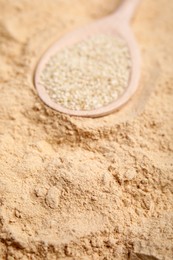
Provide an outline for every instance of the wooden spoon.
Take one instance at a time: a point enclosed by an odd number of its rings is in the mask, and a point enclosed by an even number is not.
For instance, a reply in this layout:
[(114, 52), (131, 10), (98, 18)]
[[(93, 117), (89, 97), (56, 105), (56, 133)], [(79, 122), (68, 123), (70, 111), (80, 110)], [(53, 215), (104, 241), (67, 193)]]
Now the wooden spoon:
[[(118, 8), (116, 12), (96, 22), (68, 34), (50, 47), (43, 56), (40, 61), (36, 69), (35, 75), (34, 79), (36, 88), (41, 99), (50, 107), (58, 111), (71, 115), (87, 117), (98, 117), (103, 116), (112, 112), (119, 108), (129, 100), (135, 92), (138, 87), (140, 75), (140, 53), (136, 41), (129, 25), (129, 23), (140, 0), (124, 0), (120, 7)], [(128, 45), (131, 56), (131, 62), (132, 62), (130, 78), (126, 90), (122, 96), (112, 103), (100, 108), (93, 110), (87, 111), (83, 111), (71, 110), (60, 105), (54, 102), (49, 96), (44, 86), (40, 82), (40, 77), (42, 72), (50, 57), (59, 51), (66, 47), (71, 46), (81, 41), (86, 40), (86, 38), (96, 35), (97, 34), (101, 34), (112, 35), (120, 37), (124, 39)]]

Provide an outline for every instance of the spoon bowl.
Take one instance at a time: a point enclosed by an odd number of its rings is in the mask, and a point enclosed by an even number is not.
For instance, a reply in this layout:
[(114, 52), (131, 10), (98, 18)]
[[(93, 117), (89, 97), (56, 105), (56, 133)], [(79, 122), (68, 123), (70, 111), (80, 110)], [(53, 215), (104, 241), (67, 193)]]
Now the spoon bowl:
[[(36, 69), (34, 80), (37, 91), (41, 99), (50, 107), (56, 110), (70, 115), (88, 117), (98, 117), (106, 115), (116, 110), (126, 103), (133, 95), (136, 91), (138, 87), (140, 76), (140, 52), (136, 41), (132, 31), (130, 27), (129, 22), (140, 0), (124, 0), (122, 4), (115, 13), (91, 24), (81, 28), (68, 34), (62, 38), (57, 42), (50, 47), (45, 53), (41, 59)], [(96, 35), (101, 35), (99, 34), (109, 35), (122, 38), (126, 43), (129, 49), (130, 54), (131, 58), (131, 71), (129, 80), (128, 85), (124, 94), (115, 101), (107, 105), (97, 109), (87, 111), (77, 110), (72, 110), (64, 107), (59, 104), (55, 103), (49, 96), (44, 86), (40, 82), (40, 77), (43, 70), (45, 66), (48, 62), (51, 56), (52, 56), (63, 49), (69, 47), (89, 38)]]

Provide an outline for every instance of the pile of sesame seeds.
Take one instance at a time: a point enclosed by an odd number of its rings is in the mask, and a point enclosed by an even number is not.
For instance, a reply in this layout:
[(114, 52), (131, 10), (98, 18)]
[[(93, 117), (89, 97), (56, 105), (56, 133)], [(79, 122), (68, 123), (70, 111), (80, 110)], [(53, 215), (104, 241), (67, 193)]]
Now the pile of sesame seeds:
[(85, 110), (87, 111), (96, 109), (107, 105), (118, 99), (125, 91), (128, 85), (131, 69), (131, 60), (129, 50), (124, 40), (118, 37), (103, 35), (99, 35), (89, 38), (70, 47), (56, 53), (50, 57), (43, 70), (40, 77), (40, 82), (45, 88), (50, 98), (56, 103), (66, 108), (73, 110)]

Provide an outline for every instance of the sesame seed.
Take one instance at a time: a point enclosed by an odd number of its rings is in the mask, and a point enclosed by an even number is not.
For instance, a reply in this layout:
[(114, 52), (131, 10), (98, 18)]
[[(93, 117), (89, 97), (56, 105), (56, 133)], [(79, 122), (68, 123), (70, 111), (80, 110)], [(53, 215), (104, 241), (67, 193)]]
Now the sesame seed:
[(107, 105), (117, 100), (125, 91), (128, 86), (131, 70), (131, 59), (128, 47), (125, 41), (121, 38), (108, 35), (99, 35), (89, 38), (70, 47), (66, 48), (50, 57), (40, 76), (40, 82), (45, 88), (48, 94), (53, 101), (71, 110), (93, 110)]

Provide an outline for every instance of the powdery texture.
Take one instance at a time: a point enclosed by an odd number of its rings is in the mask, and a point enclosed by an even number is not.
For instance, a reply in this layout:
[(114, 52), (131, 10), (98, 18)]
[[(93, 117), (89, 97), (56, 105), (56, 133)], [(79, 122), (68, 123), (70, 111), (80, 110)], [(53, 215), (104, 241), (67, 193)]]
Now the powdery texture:
[(69, 31), (110, 13), (115, 9), (118, 1), (74, 0), (72, 9), (71, 1), (65, 0), (10, 1), (0, 0), (1, 15), (0, 20), (0, 65), (1, 69), (0, 78), (0, 91), (1, 95), (0, 110), (0, 218), (0, 259), (16, 260), (39, 259), (72, 259), (150, 259), (169, 260), (173, 259), (173, 177), (172, 173), (173, 131), (172, 119), (173, 109), (172, 73), (173, 39), (173, 21), (172, 16), (173, 2), (163, 0), (153, 1), (147, 0), (142, 3), (133, 22), (133, 28), (142, 50), (143, 62), (142, 76), (139, 91), (128, 104), (120, 111), (106, 117), (97, 119), (87, 119), (71, 117), (56, 112), (47, 107), (40, 101), (32, 82), (33, 69), (37, 62), (39, 57), (52, 42)]

